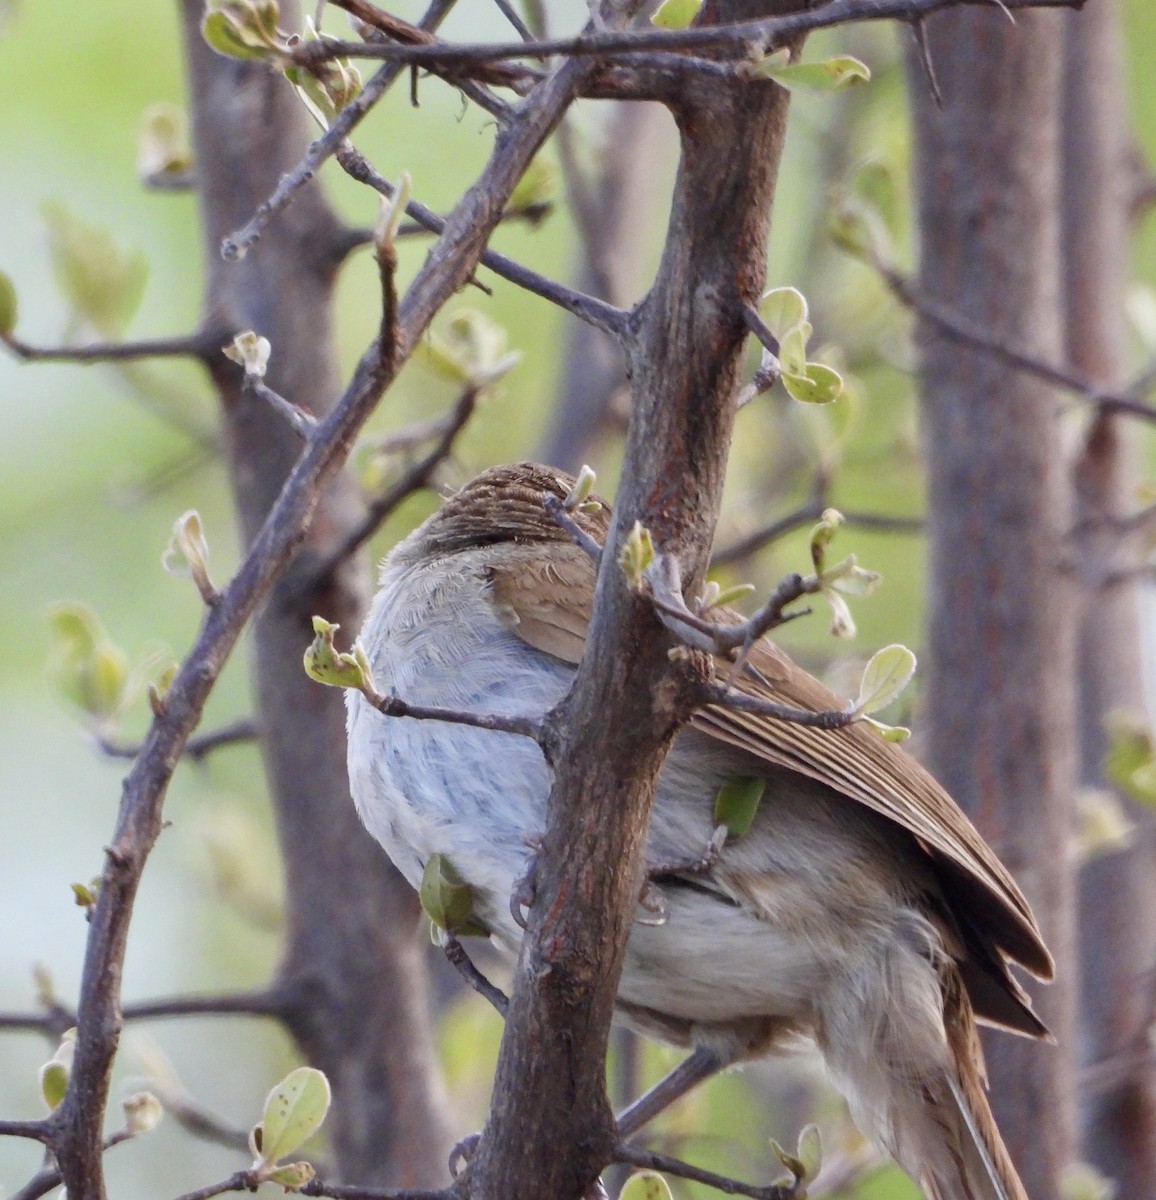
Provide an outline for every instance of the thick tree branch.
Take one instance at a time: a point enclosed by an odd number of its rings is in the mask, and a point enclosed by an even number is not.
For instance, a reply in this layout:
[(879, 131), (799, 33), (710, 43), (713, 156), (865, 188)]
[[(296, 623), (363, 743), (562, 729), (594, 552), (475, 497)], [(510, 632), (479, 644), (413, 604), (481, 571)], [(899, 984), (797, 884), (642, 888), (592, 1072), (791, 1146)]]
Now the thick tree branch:
[[(433, 67), (447, 67), (459, 64), (488, 64), (526, 58), (546, 58), (558, 55), (581, 57), (618, 56), (621, 64), (629, 55), (650, 52), (697, 50), (729, 51), (742, 57), (758, 57), (777, 45), (819, 29), (868, 21), (891, 19), (911, 21), (943, 9), (975, 5), (989, 6), (992, 0), (833, 0), (819, 8), (776, 17), (674, 30), (645, 29), (589, 32), (576, 37), (502, 43), (456, 44), (441, 42), (436, 44), (368, 43), (337, 40), (305, 43), (294, 52), (294, 60), (306, 67), (339, 58), (366, 58)], [(1003, 0), (1008, 10), (1080, 8), (1084, 0)]]

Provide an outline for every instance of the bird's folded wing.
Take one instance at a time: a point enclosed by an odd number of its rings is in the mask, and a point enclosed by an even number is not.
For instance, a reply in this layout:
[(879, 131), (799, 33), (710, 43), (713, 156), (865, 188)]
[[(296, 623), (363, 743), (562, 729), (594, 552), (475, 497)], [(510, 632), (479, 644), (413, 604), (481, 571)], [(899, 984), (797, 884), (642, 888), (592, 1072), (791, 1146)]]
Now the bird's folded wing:
[[(691, 724), (711, 735), (770, 763), (813, 778), (890, 819), (911, 833), (941, 868), (949, 885), (1003, 953), (1042, 979), (1052, 978), (1053, 964), (1027, 902), (1013, 879), (949, 795), (915, 759), (862, 723), (831, 731), (717, 705), (699, 710)], [(529, 645), (572, 664), (580, 661), (589, 619), (589, 599), (593, 592), (594, 565), (580, 548), (560, 547), (546, 568), (539, 548), (530, 547), (487, 573), (496, 608), (508, 627)], [(843, 709), (846, 702), (798, 667), (766, 637), (752, 648), (746, 669), (732, 682), (738, 692), (815, 712)], [(719, 658), (718, 677), (727, 678), (732, 664)], [(737, 614), (719, 610), (720, 621), (739, 620)]]

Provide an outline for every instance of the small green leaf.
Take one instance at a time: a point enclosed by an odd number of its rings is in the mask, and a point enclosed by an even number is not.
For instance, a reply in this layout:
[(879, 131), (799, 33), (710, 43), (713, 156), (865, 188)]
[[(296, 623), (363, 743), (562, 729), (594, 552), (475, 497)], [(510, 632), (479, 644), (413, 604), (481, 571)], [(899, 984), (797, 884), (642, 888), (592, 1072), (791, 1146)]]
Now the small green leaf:
[(832, 209), (829, 226), (831, 236), (836, 245), (852, 256), (871, 263), (890, 263), (893, 257), (891, 237), (883, 217), (875, 207), (858, 197), (844, 196)]
[(315, 637), (305, 653), (303, 663), (306, 673), (317, 682), (330, 686), (349, 687), (364, 691), (374, 691), (374, 683), (365, 651), (356, 644), (351, 652), (338, 652), (333, 638), (340, 626), (329, 622), (318, 616), (312, 618)]
[(393, 254), (398, 230), (403, 219), (412, 195), (412, 177), (408, 171), (403, 171), (391, 197), (387, 198), (382, 195), (379, 199), (379, 214), (374, 233), (374, 240), (379, 259), (383, 254)]
[(709, 581), (699, 610), (705, 612), (713, 608), (727, 606), (732, 604), (755, 591), (755, 585), (750, 583), (740, 583), (724, 589), (714, 581)]
[(202, 37), (209, 47), (221, 55), (245, 59), (259, 59), (267, 56), (266, 52), (259, 48), (250, 48), (240, 36), (233, 24), (225, 14), (220, 12), (208, 12), (202, 20), (201, 29)]
[(316, 1175), (316, 1171), (311, 1164), (305, 1161), (298, 1161), (280, 1166), (267, 1172), (264, 1177), (269, 1181), (279, 1185), (287, 1191), (292, 1191), (300, 1189), (310, 1182)]
[(1109, 714), (1105, 720), (1105, 727), (1108, 737), (1108, 749), (1105, 757), (1104, 768), (1107, 777), (1136, 801), (1148, 805), (1156, 805), (1156, 746), (1151, 729), (1144, 719), (1126, 711), (1118, 710)]
[(70, 885), (74, 895), (74, 901), (77, 906), (90, 910), (95, 907), (99, 896), (99, 878), (95, 878), (90, 884), (74, 883)]
[(563, 507), (568, 511), (579, 509), (588, 499), (596, 484), (596, 473), (589, 465), (583, 464), (563, 502)]
[(72, 1028), (64, 1032), (52, 1058), (41, 1067), (39, 1075), (42, 1095), (50, 1109), (55, 1110), (63, 1099), (67, 1089), (75, 1053), (76, 1029)]
[(663, 1176), (653, 1171), (640, 1171), (630, 1176), (619, 1193), (619, 1200), (673, 1200), (672, 1193), (669, 1185)]
[(771, 1150), (797, 1183), (805, 1178), (806, 1168), (799, 1158), (787, 1151), (776, 1140), (770, 1139)]
[(888, 725), (868, 716), (860, 717), (861, 722), (877, 731), (884, 740), (893, 743), (900, 743), (909, 739), (912, 731), (908, 727)]
[(507, 334), (504, 328), (485, 315), (474, 310), (464, 309), (455, 313), (442, 332), (431, 332), (418, 346), (416, 357), (429, 370), (452, 383), (480, 388), (495, 383), (521, 360), (520, 352), (507, 352)]
[(17, 322), (18, 312), (18, 300), (15, 285), (9, 276), (5, 272), (0, 272), (0, 337), (8, 337), (13, 331)]
[(828, 508), (823, 511), (819, 522), (812, 528), (810, 536), (810, 552), (813, 565), (817, 573), (822, 574), (826, 551), (840, 526), (844, 523), (845, 519), (839, 511), (833, 508)]
[(789, 372), (785, 371), (782, 377), (784, 386), (793, 398), (803, 403), (820, 404), (827, 404), (836, 400), (843, 390), (844, 383), (841, 375), (831, 368), (817, 362), (806, 362), (802, 373)]
[(509, 213), (522, 213), (528, 210), (541, 209), (550, 204), (557, 186), (557, 173), (554, 164), (540, 156), (533, 159), (519, 180), (508, 200), (505, 211)]
[(70, 1074), (69, 1070), (61, 1063), (52, 1060), (40, 1068), (40, 1084), (42, 1096), (50, 1109), (55, 1110), (63, 1100), (66, 1093)]
[(810, 90), (833, 91), (869, 81), (872, 75), (866, 65), (852, 56), (838, 56), (814, 62), (798, 63), (782, 62), (780, 51), (765, 58), (753, 68), (754, 74), (764, 78), (772, 79), (787, 88), (802, 88)]
[(456, 936), (489, 936), (489, 930), (475, 917), (475, 903), (473, 889), (463, 879), (447, 858), (440, 854), (432, 854), (426, 864), (419, 890), (419, 897), (422, 908), (436, 926)]
[(658, 27), (668, 29), (683, 29), (689, 27), (697, 16), (702, 6), (702, 0), (663, 0), (651, 18), (651, 23)]
[(146, 182), (163, 182), (166, 178), (185, 175), (193, 168), (193, 158), (189, 139), (185, 112), (173, 103), (161, 102), (149, 106), (142, 115), (137, 144), (137, 166), (139, 175)]
[(1081, 1161), (1069, 1163), (1062, 1171), (1059, 1192), (1060, 1200), (1116, 1200), (1118, 1194), (1115, 1182), (1104, 1175), (1094, 1165)]
[(143, 254), (121, 250), (108, 232), (83, 222), (61, 204), (45, 204), (43, 214), (48, 228), (50, 253), (58, 286), (75, 311), (107, 337), (119, 336), (140, 305), (149, 270)]
[(789, 330), (807, 321), (808, 315), (807, 301), (801, 292), (793, 287), (785, 286), (766, 291), (760, 303), (759, 314), (776, 339), (781, 340)]
[(619, 564), (634, 588), (640, 586), (644, 573), (654, 561), (655, 549), (650, 531), (636, 520), (624, 543), (619, 556)]
[(796, 1157), (804, 1169), (802, 1177), (804, 1182), (810, 1182), (816, 1178), (822, 1166), (822, 1145), (820, 1132), (816, 1124), (808, 1124), (801, 1131), (797, 1140)]
[(784, 333), (780, 339), (779, 359), (784, 376), (789, 375), (805, 376), (807, 365), (806, 352), (807, 344), (813, 328), (809, 322), (803, 321), (793, 326)]
[(854, 706), (856, 711), (863, 714), (871, 714), (884, 708), (899, 696), (909, 683), (916, 670), (916, 657), (911, 650), (900, 644), (892, 644), (877, 651), (869, 661), (864, 671), (859, 694)]
[(262, 1164), (272, 1164), (299, 1148), (323, 1123), (331, 1101), (331, 1092), (327, 1077), (320, 1071), (311, 1067), (298, 1067), (271, 1090), (266, 1100), (262, 1122), (263, 1128), (260, 1151)]
[(714, 810), (714, 823), (725, 825), (730, 838), (739, 838), (748, 831), (754, 819), (766, 788), (766, 780), (759, 777), (748, 778), (734, 777), (724, 782), (716, 796)]
[(880, 574), (860, 567), (856, 555), (852, 555), (836, 566), (823, 571), (819, 582), (824, 590), (830, 589), (846, 596), (864, 597), (873, 593), (883, 578)]
[(109, 639), (94, 612), (85, 605), (74, 603), (55, 606), (49, 616), (54, 641), (50, 665), (51, 674), (65, 697), (97, 722), (104, 722), (116, 715), (124, 703), (129, 680), (128, 660), (123, 651)]

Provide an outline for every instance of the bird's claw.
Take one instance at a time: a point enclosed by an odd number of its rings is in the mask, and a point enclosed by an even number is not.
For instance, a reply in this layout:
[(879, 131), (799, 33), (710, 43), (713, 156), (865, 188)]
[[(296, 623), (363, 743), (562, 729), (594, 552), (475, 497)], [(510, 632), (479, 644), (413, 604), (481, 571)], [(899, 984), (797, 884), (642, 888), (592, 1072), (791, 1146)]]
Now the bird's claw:
[(510, 897), (510, 913), (515, 923), (524, 931), (528, 928), (526, 912), (534, 905), (537, 891), (537, 855), (541, 845), (540, 839), (527, 839), (527, 844), (533, 849), (525, 871), (515, 884)]
[(457, 1142), (452, 1149), (448, 1161), (448, 1166), (452, 1176), (455, 1180), (469, 1163), (472, 1156), (476, 1150), (481, 1138), (481, 1132), (475, 1132), (464, 1137)]

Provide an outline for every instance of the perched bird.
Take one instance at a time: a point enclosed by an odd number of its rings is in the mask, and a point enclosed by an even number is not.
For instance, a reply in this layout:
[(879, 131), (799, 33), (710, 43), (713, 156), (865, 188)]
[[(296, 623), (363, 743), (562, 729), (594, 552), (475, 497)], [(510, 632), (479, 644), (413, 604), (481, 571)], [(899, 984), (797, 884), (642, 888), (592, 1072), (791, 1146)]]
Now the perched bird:
[[(621, 1020), (645, 1034), (693, 1050), (691, 1074), (776, 1051), (804, 1036), (815, 1040), (858, 1125), (920, 1183), (930, 1200), (1028, 1200), (988, 1108), (976, 1019), (1037, 1038), (1048, 1035), (1009, 969), (1009, 960), (1046, 980), (1054, 967), (1025, 898), (1001, 863), (950, 797), (912, 757), (862, 724), (829, 730), (711, 706), (679, 733), (664, 765), (648, 834), (647, 861), (679, 864), (702, 856), (713, 834), (715, 797), (728, 780), (764, 780), (765, 789), (749, 830), (728, 842), (705, 870), (670, 870), (650, 882), (660, 892), (665, 921), (633, 924), (617, 999)], [(388, 555), (362, 639), (379, 688), (412, 703), (505, 714), (544, 713), (565, 695), (582, 654), (597, 566), (546, 511), (544, 496), (566, 497), (574, 481), (560, 471), (526, 463), (487, 471), (465, 486)], [(415, 887), (431, 855), (441, 854), (473, 889), (476, 917), (500, 945), (516, 953), (522, 933), (509, 902), (543, 832), (550, 772), (537, 746), (527, 738), (448, 723), (387, 718), (350, 692), (348, 761), (353, 796), (364, 823)], [(813, 712), (842, 708), (844, 703), (764, 637), (734, 687)], [(604, 542), (609, 513), (575, 513), (585, 531)]]

